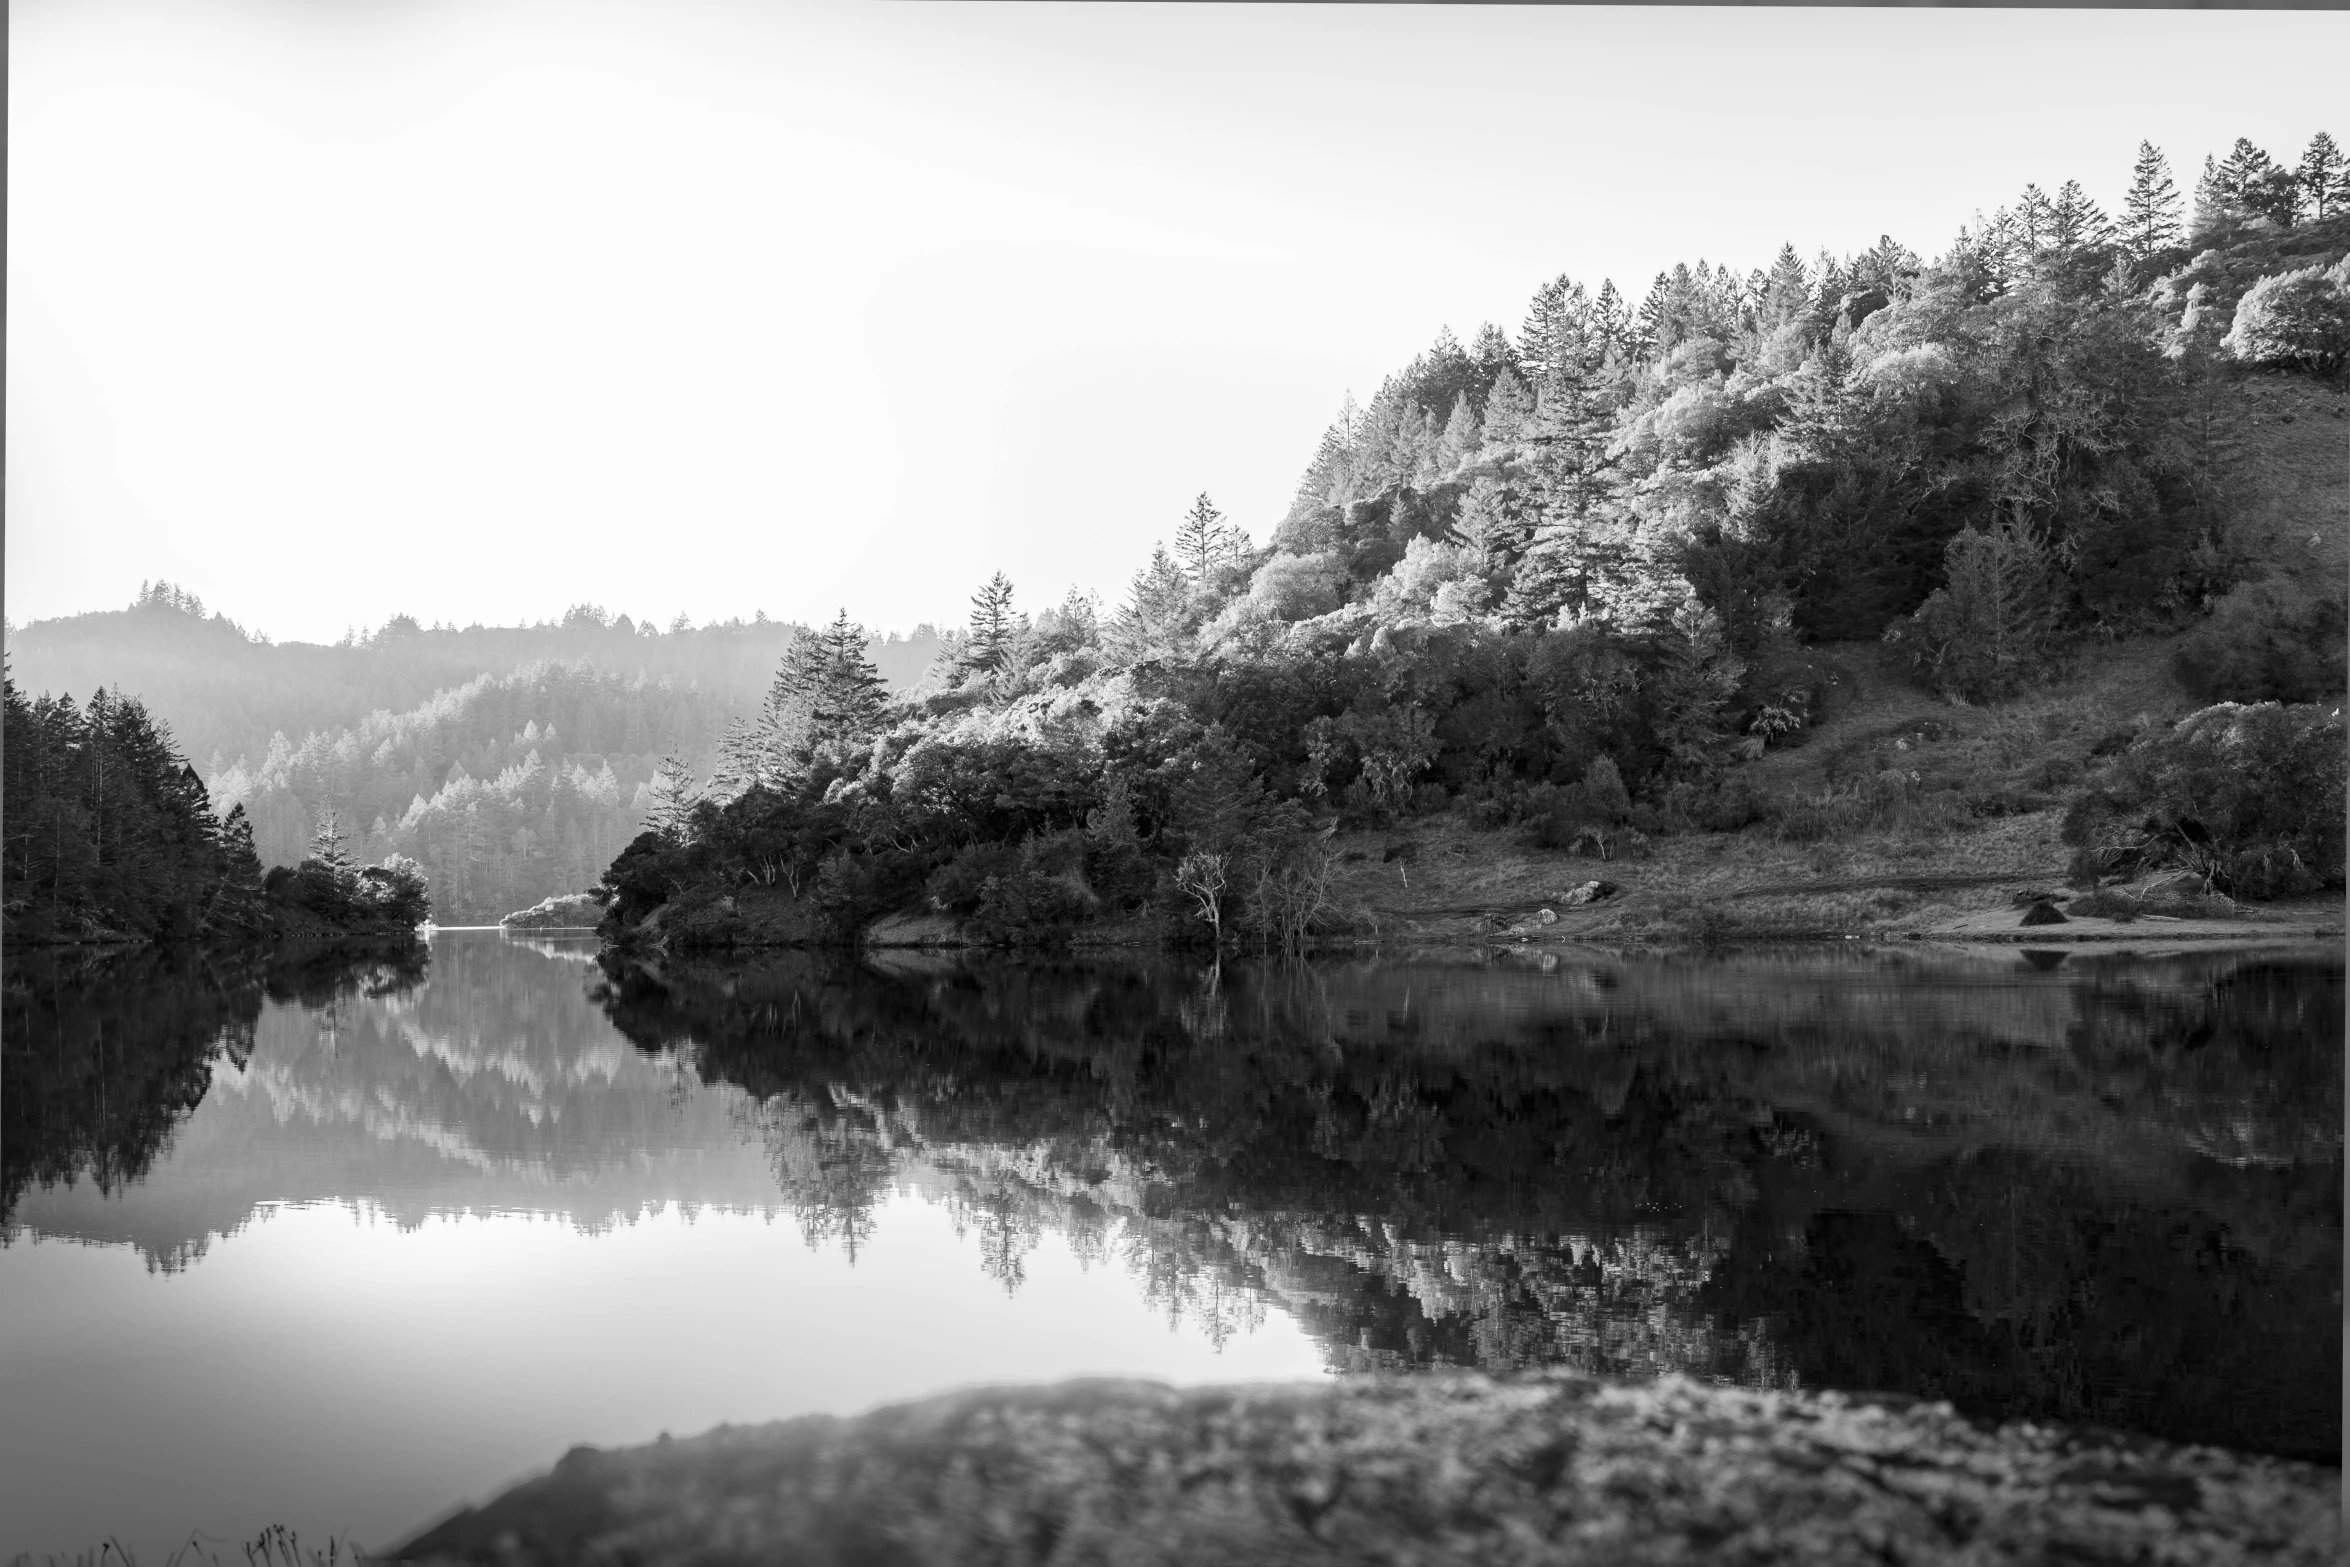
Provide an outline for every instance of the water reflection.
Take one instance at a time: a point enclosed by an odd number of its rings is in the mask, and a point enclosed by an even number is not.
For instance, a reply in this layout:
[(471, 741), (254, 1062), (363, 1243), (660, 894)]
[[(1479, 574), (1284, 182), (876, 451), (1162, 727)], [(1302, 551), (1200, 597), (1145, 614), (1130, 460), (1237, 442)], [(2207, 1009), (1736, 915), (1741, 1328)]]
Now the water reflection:
[(1708, 961), (1598, 957), (1275, 967), (787, 957), (734, 966), (600, 964), (591, 942), (442, 934), (424, 964), (236, 971), (153, 955), (98, 968), (11, 960), (6, 977), (5, 1161), (0, 1222), (0, 1515), (40, 1532), (14, 1546), (64, 1550), (142, 1528), (155, 1555), (200, 1524), (224, 1535), (276, 1518), (383, 1539), (582, 1440), (604, 1442), (916, 1394), (964, 1381), (1113, 1371), (1188, 1379), (1463, 1364), (1902, 1390), (1994, 1415), (2045, 1415), (2338, 1462), (2343, 977), (2339, 955), (1770, 954)]
[(1275, 1304), (1320, 1340), (1334, 1369), (1562, 1364), (1622, 1377), (1675, 1369), (1749, 1384), (1881, 1388), (1952, 1400), (1973, 1413), (2094, 1421), (2190, 1440), (2329, 1458), (2339, 1454), (2342, 971), (2324, 954), (2042, 958), (1995, 952), (1942, 956), (1798, 953), (1701, 963), (1613, 958), (1222, 970), (897, 961), (889, 970), (798, 956), (749, 967), (609, 967), (602, 1003), (632, 1041), (753, 1098), (784, 1197), (810, 1234), (858, 1235), (874, 1200), (919, 1172), (984, 1235), (989, 1270), (1016, 1285), (1021, 1251), (1048, 1230), (1121, 1252), (1163, 1309), (1219, 1321)]

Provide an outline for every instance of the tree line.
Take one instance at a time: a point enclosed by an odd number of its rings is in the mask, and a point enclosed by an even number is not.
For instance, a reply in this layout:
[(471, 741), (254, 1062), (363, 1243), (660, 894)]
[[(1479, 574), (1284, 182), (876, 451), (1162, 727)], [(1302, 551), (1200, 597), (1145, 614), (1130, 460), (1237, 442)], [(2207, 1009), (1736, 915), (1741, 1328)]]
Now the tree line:
[(395, 859), (363, 868), (347, 856), (331, 816), (300, 863), (264, 872), (242, 807), (218, 815), (202, 781), (139, 699), (101, 688), (80, 706), (67, 696), (25, 697), (6, 679), (4, 752), (0, 752), (0, 910), (11, 943), (108, 942), (257, 942), (292, 934), (331, 941), (376, 936), (405, 940), (430, 909), (424, 880), (413, 864)]

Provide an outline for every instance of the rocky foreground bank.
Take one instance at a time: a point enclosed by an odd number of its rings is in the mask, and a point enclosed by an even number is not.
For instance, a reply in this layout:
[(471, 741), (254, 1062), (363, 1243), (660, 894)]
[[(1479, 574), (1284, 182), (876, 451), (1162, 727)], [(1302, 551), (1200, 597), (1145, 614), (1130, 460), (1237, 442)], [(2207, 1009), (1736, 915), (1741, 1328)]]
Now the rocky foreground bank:
[(1675, 1377), (1631, 1388), (1555, 1374), (1506, 1379), (1451, 1375), (1191, 1390), (1125, 1380), (956, 1393), (848, 1419), (813, 1417), (615, 1451), (575, 1448), (547, 1475), (436, 1526), (394, 1554), (418, 1563), (1185, 1564), (1409, 1564), (1894, 1563), (2331, 1563), (2339, 1559), (2338, 1472), (2295, 1463), (2021, 1424), (1986, 1431), (1938, 1405), (1714, 1388)]

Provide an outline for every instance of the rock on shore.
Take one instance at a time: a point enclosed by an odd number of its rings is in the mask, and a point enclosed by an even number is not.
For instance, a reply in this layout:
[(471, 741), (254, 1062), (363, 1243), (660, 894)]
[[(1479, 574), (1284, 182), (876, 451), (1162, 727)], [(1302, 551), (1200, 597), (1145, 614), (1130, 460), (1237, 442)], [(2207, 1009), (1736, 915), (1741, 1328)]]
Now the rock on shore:
[(1501, 1379), (1462, 1374), (1187, 1390), (1124, 1380), (955, 1393), (850, 1419), (818, 1416), (615, 1451), (575, 1448), (548, 1474), (426, 1532), (394, 1555), (431, 1563), (1181, 1564), (1449, 1564), (1872, 1563), (2330, 1563), (2338, 1559), (2337, 1470), (2024, 1423), (1986, 1430), (1935, 1404), (1713, 1388), (1675, 1377), (1630, 1387), (1553, 1374)]

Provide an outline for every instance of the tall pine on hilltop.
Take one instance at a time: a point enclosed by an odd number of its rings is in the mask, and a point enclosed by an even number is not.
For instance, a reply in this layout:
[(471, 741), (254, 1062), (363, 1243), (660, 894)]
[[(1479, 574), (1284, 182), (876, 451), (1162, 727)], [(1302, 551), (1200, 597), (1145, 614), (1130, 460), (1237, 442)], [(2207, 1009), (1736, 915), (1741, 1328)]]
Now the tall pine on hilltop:
[(2122, 242), (2132, 259), (2140, 261), (2177, 243), (2180, 236), (2179, 212), (2180, 200), (2165, 156), (2149, 141), (2141, 140), (2124, 204), (2119, 230)]

